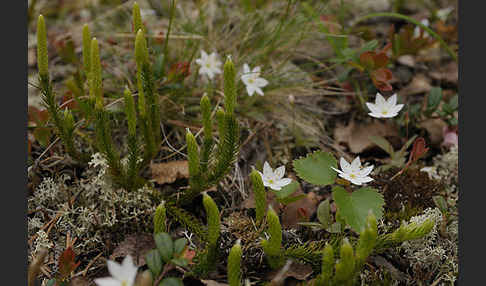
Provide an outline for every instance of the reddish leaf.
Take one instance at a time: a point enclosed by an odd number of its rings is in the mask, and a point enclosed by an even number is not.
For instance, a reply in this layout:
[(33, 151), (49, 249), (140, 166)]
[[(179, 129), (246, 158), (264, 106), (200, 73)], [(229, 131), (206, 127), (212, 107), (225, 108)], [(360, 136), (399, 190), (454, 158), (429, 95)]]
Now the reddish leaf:
[(188, 62), (177, 62), (179, 63), (172, 64), (172, 65), (169, 71), (168, 78), (169, 81), (178, 81), (182, 80), (190, 75), (190, 63)]
[(72, 247), (68, 247), (61, 255), (58, 262), (59, 273), (61, 280), (63, 280), (69, 277), (72, 272), (80, 265), (80, 262), (76, 262), (75, 260), (76, 256), (73, 250), (72, 251)]
[(392, 74), (390, 70), (385, 68), (381, 68), (376, 70), (371, 73), (371, 78), (375, 86), (381, 91), (391, 91), (392, 87), (389, 83), (389, 82), (392, 78)]
[(377, 68), (385, 68), (388, 63), (389, 60), (387, 55), (385, 53), (381, 52), (381, 53), (376, 54), (373, 59), (374, 59), (374, 66)]
[(360, 63), (365, 69), (369, 70), (373, 70), (375, 65), (375, 59), (374, 61), (375, 53), (371, 51), (367, 51), (369, 52), (365, 52), (360, 55)]
[(426, 147), (425, 139), (422, 137), (418, 137), (414, 142), (410, 156), (410, 160), (412, 163), (415, 162), (425, 155), (429, 149), (430, 148)]

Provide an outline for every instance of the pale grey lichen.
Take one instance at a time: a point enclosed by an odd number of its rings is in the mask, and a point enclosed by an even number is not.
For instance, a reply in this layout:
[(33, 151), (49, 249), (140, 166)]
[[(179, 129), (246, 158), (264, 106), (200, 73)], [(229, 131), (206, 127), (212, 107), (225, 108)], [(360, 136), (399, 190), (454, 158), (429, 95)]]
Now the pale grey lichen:
[(411, 241), (407, 241), (402, 244), (399, 249), (409, 263), (414, 272), (416, 278), (425, 274), (433, 278), (434, 281), (440, 278), (442, 281), (446, 281), (454, 282), (458, 273), (458, 236), (457, 221), (452, 221), (446, 229), (447, 237), (443, 237), (438, 230), (444, 219), (442, 214), (438, 208), (427, 208), (422, 215), (416, 216), (411, 218), (410, 222), (422, 223), (428, 219), (432, 219), (436, 222), (433, 228), (428, 235), (421, 239)]
[[(36, 189), (33, 194), (28, 200), (28, 210), (31, 214), (28, 218), (28, 227), (29, 237), (37, 234), (37, 238), (28, 249), (31, 255), (42, 246), (52, 248), (55, 260), (65, 248), (66, 238), (68, 232), (72, 238), (77, 238), (74, 248), (76, 253), (86, 255), (96, 254), (106, 249), (105, 242), (115, 243), (128, 233), (139, 231), (148, 231), (147, 228), (151, 227), (151, 216), (155, 210), (155, 205), (152, 201), (152, 190), (146, 186), (138, 190), (130, 192), (123, 189), (114, 188), (107, 175), (108, 164), (101, 154), (97, 153), (92, 156), (89, 165), (82, 178), (73, 183), (68, 182), (71, 178), (67, 175), (63, 175), (57, 178), (45, 178)], [(49, 235), (39, 229), (58, 215)]]

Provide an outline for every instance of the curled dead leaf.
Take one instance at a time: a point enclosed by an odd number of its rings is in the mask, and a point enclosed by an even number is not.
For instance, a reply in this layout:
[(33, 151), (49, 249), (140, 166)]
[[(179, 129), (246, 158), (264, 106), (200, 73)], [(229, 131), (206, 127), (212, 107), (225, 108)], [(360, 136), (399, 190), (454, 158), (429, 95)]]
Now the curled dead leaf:
[(443, 140), (443, 131), (446, 126), (447, 128), (447, 123), (443, 121), (443, 120), (439, 118), (434, 118), (436, 119), (428, 119), (418, 124), (418, 127), (426, 129), (429, 134), (430, 143), (433, 144), (440, 144)]
[(153, 180), (155, 180), (159, 184), (173, 183), (176, 179), (183, 178), (188, 178), (189, 176), (188, 164), (187, 160), (182, 160), (178, 161), (174, 161), (163, 163), (154, 163), (150, 165), (150, 168)]
[[(292, 228), (297, 227), (299, 222), (308, 221), (311, 216), (315, 213), (317, 209), (317, 205), (320, 201), (321, 197), (313, 192), (309, 192), (305, 197), (295, 202), (289, 204), (284, 207), (282, 214), (282, 223), (283, 227)], [(304, 194), (300, 189), (294, 193), (293, 196)]]
[(377, 121), (374, 121), (370, 123), (356, 123), (355, 121), (351, 121), (350, 125), (344, 126), (338, 124), (334, 131), (334, 139), (337, 144), (345, 144), (349, 147), (350, 151), (356, 154), (360, 153), (368, 148), (372, 147), (375, 145), (369, 138), (370, 136), (393, 137), (398, 135), (396, 128), (391, 125)]
[(124, 257), (128, 255), (131, 255), (134, 261), (134, 264), (138, 267), (142, 266), (146, 264), (145, 259), (146, 253), (156, 247), (152, 234), (146, 233), (138, 233), (127, 236), (124, 241), (119, 244), (110, 257), (111, 260)]
[(303, 281), (305, 280), (313, 273), (312, 266), (305, 264), (298, 263), (294, 261), (288, 260), (285, 266), (280, 269), (271, 272), (267, 274), (267, 279), (271, 281), (271, 285), (284, 285), (285, 280), (289, 277), (295, 278), (295, 279)]
[(401, 90), (399, 94), (402, 96), (413, 95), (422, 93), (426, 93), (430, 91), (432, 87), (430, 83), (430, 79), (423, 74), (417, 74), (408, 85)]

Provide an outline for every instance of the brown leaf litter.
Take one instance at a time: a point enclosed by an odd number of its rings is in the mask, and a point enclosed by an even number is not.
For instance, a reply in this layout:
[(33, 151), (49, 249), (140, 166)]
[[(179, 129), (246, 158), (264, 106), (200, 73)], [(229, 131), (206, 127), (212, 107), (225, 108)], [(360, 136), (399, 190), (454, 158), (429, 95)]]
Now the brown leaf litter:
[(188, 161), (186, 160), (180, 160), (178, 161), (173, 161), (161, 163), (154, 163), (150, 164), (150, 168), (153, 180), (159, 184), (172, 183), (178, 179), (183, 178), (189, 178)]

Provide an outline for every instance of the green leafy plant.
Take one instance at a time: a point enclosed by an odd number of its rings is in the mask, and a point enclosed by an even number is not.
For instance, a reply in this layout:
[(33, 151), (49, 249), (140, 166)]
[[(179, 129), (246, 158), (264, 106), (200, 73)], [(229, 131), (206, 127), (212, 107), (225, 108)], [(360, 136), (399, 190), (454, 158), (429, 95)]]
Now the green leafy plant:
[(402, 27), (398, 33), (395, 33), (395, 29), (393, 26), (389, 34), (389, 39), (392, 44), (391, 52), (392, 51), (393, 58), (397, 58), (403, 55), (417, 55), (421, 51), (433, 45), (437, 41), (431, 37), (426, 37), (426, 35), (421, 28), (419, 36), (414, 35), (415, 25), (410, 24)]
[(203, 203), (207, 216), (207, 233), (206, 240), (207, 242), (206, 247), (200, 254), (198, 264), (196, 265), (195, 272), (202, 276), (206, 276), (208, 272), (212, 271), (215, 269), (218, 256), (218, 241), (220, 234), (220, 215), (219, 210), (216, 204), (212, 198), (204, 192), (203, 197)]
[(267, 232), (270, 238), (262, 240), (261, 244), (265, 253), (268, 262), (270, 266), (274, 269), (278, 268), (282, 266), (284, 261), (283, 259), (282, 242), (282, 230), (278, 216), (270, 206), (267, 212), (266, 222), (268, 227)]
[[(139, 171), (145, 167), (156, 154), (160, 143), (160, 107), (153, 87), (154, 83), (151, 74), (148, 51), (143, 33), (138, 33), (135, 42), (135, 54), (137, 65), (137, 76), (139, 91), (139, 98), (138, 107), (140, 116), (137, 118), (135, 106), (131, 92), (126, 88), (124, 93), (125, 105), (125, 113), (128, 123), (128, 164), (124, 165), (121, 161), (121, 157), (112, 141), (112, 134), (110, 122), (110, 113), (105, 109), (103, 97), (102, 72), (98, 42), (96, 38), (90, 39), (91, 35), (89, 29), (86, 25), (83, 29), (83, 66), (89, 88), (89, 98), (83, 99), (77, 95), (76, 99), (82, 108), (86, 121), (94, 120), (94, 124), (96, 136), (96, 147), (107, 159), (109, 166), (109, 171), (115, 184), (130, 190), (140, 187), (143, 181), (139, 175)], [(44, 19), (41, 14), (38, 23), (38, 65), (40, 86), (44, 104), (54, 124), (57, 133), (72, 158), (84, 163), (89, 159), (89, 154), (82, 153), (75, 148), (74, 139), (75, 120), (71, 111), (67, 110), (62, 115), (56, 102), (55, 97), (49, 77), (48, 68), (46, 30)], [(142, 131), (145, 144), (143, 161), (139, 162), (141, 143), (137, 139), (137, 125), (142, 127)], [(70, 87), (83, 86), (71, 83)], [(82, 90), (75, 93), (82, 94)]]
[(402, 148), (398, 150), (394, 150), (390, 142), (383, 137), (379, 136), (370, 136), (369, 139), (388, 154), (390, 156), (387, 163), (376, 168), (376, 170), (385, 171), (393, 167), (402, 168), (406, 163), (406, 157), (408, 154), (407, 150), (417, 137), (415, 134), (414, 136), (409, 139), (402, 147)]
[[(366, 223), (366, 216), (371, 209), (375, 215), (379, 220), (383, 213), (382, 208), (384, 204), (383, 196), (374, 189), (368, 187), (359, 189), (355, 191), (347, 190), (339, 186), (335, 186), (332, 190), (334, 201), (337, 207), (336, 221), (344, 227), (347, 224), (355, 231), (359, 232)], [(319, 151), (308, 155), (304, 158), (294, 160), (293, 163), (294, 168), (300, 178), (310, 183), (322, 186), (330, 185), (335, 183), (337, 173), (332, 168), (337, 168), (337, 162), (332, 154)], [(339, 230), (338, 225), (334, 225), (335, 230)]]
[(428, 119), (440, 118), (446, 122), (450, 126), (457, 126), (458, 122), (457, 116), (455, 114), (458, 110), (458, 95), (454, 95), (447, 101), (445, 100), (441, 87), (433, 87), (422, 102), (417, 103), (410, 105), (409, 111), (406, 114), (402, 120), (402, 124), (407, 124), (418, 125), (419, 123)]
[(153, 278), (153, 285), (161, 285), (165, 286), (174, 285), (183, 285), (181, 278), (170, 277), (166, 277), (168, 272), (176, 266), (183, 267), (187, 267), (189, 262), (187, 258), (184, 257), (184, 253), (187, 248), (187, 241), (184, 237), (173, 241), (169, 234), (162, 232), (160, 233), (154, 234), (154, 238), (156, 245), (156, 249), (151, 250), (145, 255), (145, 260)]
[(200, 103), (203, 117), (202, 121), (203, 125), (204, 137), (202, 148), (200, 149), (193, 135), (188, 131), (186, 138), (190, 178), (190, 189), (186, 191), (178, 202), (179, 205), (187, 205), (198, 195), (220, 181), (229, 170), (237, 155), (239, 147), (238, 139), (239, 137), (239, 127), (234, 112), (236, 101), (237, 93), (235, 85), (236, 74), (234, 64), (229, 56), (224, 65), (224, 70), (223, 77), (224, 81), (225, 109), (219, 108), (216, 113), (216, 117), (219, 133), (219, 144), (214, 149), (212, 134), (212, 120), (210, 114), (211, 107), (208, 96), (203, 96)]
[(367, 222), (361, 233), (355, 249), (354, 250), (347, 238), (344, 238), (340, 247), (340, 255), (338, 260), (335, 260), (334, 249), (331, 244), (327, 244), (322, 252), (321, 273), (316, 279), (314, 285), (318, 286), (329, 285), (346, 285), (351, 286), (356, 284), (358, 276), (367, 258), (372, 252), (376, 244), (378, 235), (377, 230), (377, 224), (376, 219), (371, 212), (367, 217)]
[(227, 273), (229, 286), (240, 286), (241, 284), (241, 265), (242, 251), (240, 241), (238, 240), (233, 246), (230, 251), (228, 258), (227, 269)]
[(330, 199), (326, 199), (320, 203), (317, 209), (317, 216), (318, 222), (303, 222), (298, 224), (300, 225), (315, 228), (322, 230), (326, 230), (328, 232), (333, 233), (337, 233), (341, 232), (341, 222), (333, 222), (334, 218), (331, 213)]

